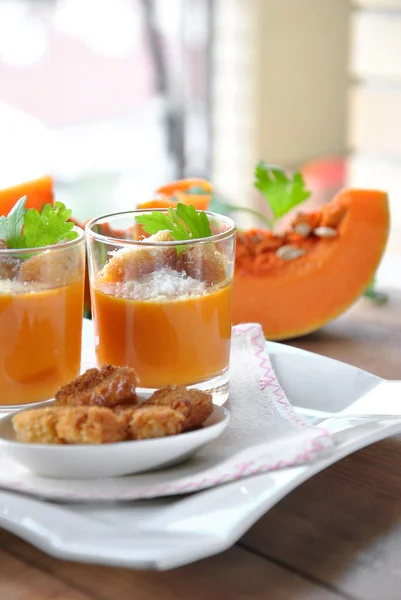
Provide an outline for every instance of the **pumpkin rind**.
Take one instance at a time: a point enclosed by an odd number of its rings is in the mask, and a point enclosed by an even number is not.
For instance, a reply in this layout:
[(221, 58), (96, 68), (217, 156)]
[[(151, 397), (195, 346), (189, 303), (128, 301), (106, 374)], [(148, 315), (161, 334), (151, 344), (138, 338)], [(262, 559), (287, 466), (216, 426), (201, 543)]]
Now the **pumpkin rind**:
[[(305, 254), (291, 261), (284, 261), (276, 257), (268, 263), (268, 253), (265, 259), (266, 267), (264, 273), (258, 270), (255, 258), (248, 272), (243, 257), (238, 261), (234, 279), (233, 320), (235, 324), (246, 322), (261, 322), (266, 338), (274, 340), (283, 340), (312, 332), (342, 313), (362, 295), (374, 276), (384, 251), (389, 231), (389, 214), (387, 193), (375, 190), (347, 189), (339, 192), (328, 206), (328, 212), (332, 215), (343, 214), (338, 224), (336, 237), (315, 237), (309, 245)], [(306, 240), (294, 243), (302, 245), (307, 244)], [(329, 222), (334, 225), (335, 218)]]

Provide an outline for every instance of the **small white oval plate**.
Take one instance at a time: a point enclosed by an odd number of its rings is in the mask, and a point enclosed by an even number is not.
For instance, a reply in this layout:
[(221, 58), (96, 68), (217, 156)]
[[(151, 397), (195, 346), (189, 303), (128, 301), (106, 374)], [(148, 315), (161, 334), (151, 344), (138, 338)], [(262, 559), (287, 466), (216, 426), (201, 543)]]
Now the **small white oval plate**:
[(127, 475), (167, 467), (185, 460), (193, 455), (205, 445), (220, 436), (228, 424), (229, 414), (224, 408), (215, 406), (212, 414), (205, 423), (202, 429), (176, 435), (153, 439), (103, 444), (70, 445), (33, 444), (16, 442), (11, 420), (15, 412), (0, 418), (0, 451), (39, 476), (67, 479), (83, 479), (106, 478)]

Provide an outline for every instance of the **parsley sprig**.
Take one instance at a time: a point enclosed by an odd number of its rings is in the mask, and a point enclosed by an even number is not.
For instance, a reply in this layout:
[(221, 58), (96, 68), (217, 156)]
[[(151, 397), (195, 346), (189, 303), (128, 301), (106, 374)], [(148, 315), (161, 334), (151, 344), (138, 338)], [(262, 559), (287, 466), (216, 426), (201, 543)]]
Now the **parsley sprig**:
[(26, 195), (18, 200), (8, 215), (0, 217), (0, 238), (6, 242), (9, 248), (14, 249), (33, 248), (51, 245), (55, 244), (61, 241), (72, 240), (78, 236), (77, 232), (73, 231), (74, 223), (69, 221), (71, 214), (71, 210), (67, 209), (63, 203), (57, 202), (53, 205), (47, 204), (43, 207), (41, 212), (34, 208), (26, 209)]
[(286, 214), (291, 210), (306, 200), (312, 194), (306, 188), (302, 174), (296, 171), (291, 178), (278, 166), (266, 164), (262, 161), (256, 166), (255, 173), (255, 187), (264, 195), (267, 200), (273, 215), (273, 222)]
[(273, 165), (260, 161), (255, 168), (255, 178), (254, 185), (256, 189), (262, 193), (265, 198), (270, 209), (271, 217), (252, 208), (239, 205), (234, 205), (214, 196), (212, 202), (213, 210), (225, 212), (245, 212), (254, 216), (269, 229), (273, 229), (276, 222), (278, 220), (298, 205), (305, 201), (311, 194), (306, 188), (302, 174), (299, 172), (294, 173), (290, 178), (281, 167)]
[(185, 205), (179, 202), (174, 210), (171, 206), (167, 212), (159, 211), (154, 211), (136, 217), (136, 222), (142, 225), (145, 232), (153, 235), (160, 231), (169, 231), (176, 242), (194, 239), (198, 239), (212, 236), (209, 220), (205, 212), (201, 211), (198, 212), (193, 205)]

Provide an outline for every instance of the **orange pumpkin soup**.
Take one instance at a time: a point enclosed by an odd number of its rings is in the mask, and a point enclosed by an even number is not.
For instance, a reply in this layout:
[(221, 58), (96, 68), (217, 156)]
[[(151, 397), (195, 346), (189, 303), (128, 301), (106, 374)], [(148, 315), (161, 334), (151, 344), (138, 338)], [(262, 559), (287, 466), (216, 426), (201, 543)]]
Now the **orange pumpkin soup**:
[(93, 290), (92, 300), (95, 318), (97, 359), (99, 364), (129, 365), (137, 371), (140, 386), (146, 388), (154, 388), (172, 384), (192, 384), (207, 380), (218, 375), (228, 367), (229, 360), (231, 329), (231, 304), (232, 288), (231, 284), (203, 293), (163, 299), (135, 299), (124, 297), (117, 297), (114, 293), (115, 287), (103, 283), (100, 290), (97, 286)]
[(5, 281), (0, 289), (0, 405), (27, 404), (51, 398), (59, 387), (78, 375), (80, 368), (83, 298), (83, 280), (50, 289), (37, 289), (30, 287), (13, 289), (12, 284), (7, 291)]

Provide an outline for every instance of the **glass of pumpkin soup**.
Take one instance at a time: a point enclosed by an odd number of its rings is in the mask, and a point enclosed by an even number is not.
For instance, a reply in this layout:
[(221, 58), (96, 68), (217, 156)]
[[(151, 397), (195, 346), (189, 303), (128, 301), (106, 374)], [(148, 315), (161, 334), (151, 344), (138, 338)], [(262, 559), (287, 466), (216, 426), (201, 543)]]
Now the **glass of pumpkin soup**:
[(78, 375), (80, 370), (85, 260), (85, 235), (81, 229), (75, 228), (76, 238), (42, 247), (10, 249), (4, 241), (0, 241), (0, 408), (15, 408), (19, 406), (50, 399), (60, 387)]
[(229, 365), (231, 330), (231, 305), (235, 238), (236, 230), (234, 221), (224, 216), (196, 211), (193, 206), (189, 212), (175, 214), (172, 209), (134, 211), (110, 215), (93, 220), (86, 225), (89, 270), (93, 316), (95, 327), (95, 342), (98, 365), (110, 364), (133, 367), (138, 374), (140, 391), (145, 394), (163, 386), (172, 385), (196, 386), (213, 394), (215, 399), (222, 401), (228, 396)]

